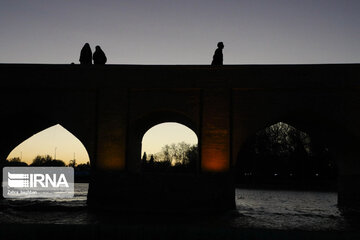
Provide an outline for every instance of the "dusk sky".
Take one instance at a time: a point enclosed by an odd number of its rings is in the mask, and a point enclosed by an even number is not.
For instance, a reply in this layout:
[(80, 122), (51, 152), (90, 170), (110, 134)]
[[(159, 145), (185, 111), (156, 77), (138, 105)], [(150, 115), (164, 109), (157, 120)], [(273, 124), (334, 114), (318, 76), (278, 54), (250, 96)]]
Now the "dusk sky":
[[(100, 45), (107, 56), (109, 64), (210, 64), (217, 42), (223, 41), (225, 45), (224, 54), (224, 64), (250, 64), (335, 63), (360, 63), (360, 0), (184, 0), (180, 1), (148, 0), (130, 0), (126, 1), (110, 0), (0, 0), (0, 63), (42, 63), (63, 64), (78, 63), (80, 51), (85, 42), (89, 42), (94, 52), (95, 45)], [(87, 155), (80, 143), (60, 127), (56, 126), (36, 140), (39, 148), (44, 148), (52, 142), (42, 154), (48, 153), (52, 155), (56, 146), (59, 154), (66, 149), (67, 153), (64, 160), (72, 159), (74, 151), (78, 157)], [(21, 147), (13, 150), (11, 157), (26, 153)], [(72, 143), (71, 147), (61, 147), (61, 143), (67, 144)], [(36, 146), (27, 149), (38, 149)], [(56, 135), (57, 140), (52, 139)]]
[(95, 45), (100, 45), (108, 57), (108, 64), (209, 64), (218, 41), (223, 41), (225, 45), (224, 54), (224, 64), (325, 63), (339, 63), (360, 62), (360, 1), (356, 0), (186, 0), (179, 1), (149, 0), (131, 0), (125, 1), (109, 0), (0, 0), (0, 63), (54, 63), (67, 64), (73, 62), (78, 63), (80, 50), (85, 42), (89, 42), (94, 51)]
[(49, 128), (43, 130), (27, 139), (12, 150), (6, 159), (19, 158), (24, 162), (31, 164), (33, 159), (38, 155), (44, 156), (49, 155), (54, 159), (56, 153), (56, 159), (63, 160), (67, 164), (75, 157), (77, 164), (89, 162), (89, 156), (83, 144), (73, 135), (67, 130), (60, 125), (56, 125)]
[[(155, 154), (161, 151), (163, 146), (167, 144), (170, 145), (173, 143), (187, 142), (186, 143), (194, 145), (198, 143), (198, 139), (195, 133), (189, 128), (181, 124), (176, 123), (172, 122), (168, 122), (166, 123), (158, 124), (148, 130), (144, 135), (142, 141), (142, 150), (141, 157), (145, 151), (148, 154)], [(177, 134), (170, 134), (175, 133)]]

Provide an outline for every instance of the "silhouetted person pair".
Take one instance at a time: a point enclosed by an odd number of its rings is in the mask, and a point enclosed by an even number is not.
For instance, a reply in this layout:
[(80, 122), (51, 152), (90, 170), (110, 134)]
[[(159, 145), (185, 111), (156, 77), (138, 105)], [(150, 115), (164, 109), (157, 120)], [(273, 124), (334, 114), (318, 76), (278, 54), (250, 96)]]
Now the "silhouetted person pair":
[(223, 42), (219, 42), (217, 45), (218, 48), (215, 51), (211, 65), (216, 66), (222, 66), (223, 64), (223, 54), (222, 49), (223, 51), (224, 46)]
[(107, 61), (106, 55), (105, 54), (100, 47), (101, 46), (96, 46), (94, 54), (92, 54), (92, 51), (89, 44), (87, 42), (81, 50), (80, 57), (79, 62), (80, 60), (80, 64), (89, 65), (91, 65), (93, 60), (95, 65), (105, 65), (105, 64)]

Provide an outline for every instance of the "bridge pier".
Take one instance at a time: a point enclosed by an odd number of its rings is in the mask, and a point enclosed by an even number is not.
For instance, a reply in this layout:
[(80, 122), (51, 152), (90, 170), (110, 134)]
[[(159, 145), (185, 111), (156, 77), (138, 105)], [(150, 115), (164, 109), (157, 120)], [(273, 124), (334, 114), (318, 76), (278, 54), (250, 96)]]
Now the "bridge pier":
[(138, 174), (131, 174), (123, 172), (97, 172), (94, 176), (95, 178), (89, 190), (88, 199), (89, 208), (113, 211), (118, 211), (128, 213), (214, 213), (235, 208), (234, 199), (234, 187), (231, 176), (227, 174), (204, 174), (200, 175), (180, 174), (156, 174), (152, 173)]
[(338, 157), (340, 158), (338, 162), (339, 169), (338, 184), (338, 205), (348, 211), (355, 211), (360, 213), (360, 151), (359, 147), (360, 142), (353, 138), (354, 139), (346, 139), (343, 143), (341, 154)]
[(348, 211), (355, 211), (359, 213), (360, 211), (360, 174), (351, 174), (347, 175), (340, 175), (338, 178), (338, 206), (347, 210)]

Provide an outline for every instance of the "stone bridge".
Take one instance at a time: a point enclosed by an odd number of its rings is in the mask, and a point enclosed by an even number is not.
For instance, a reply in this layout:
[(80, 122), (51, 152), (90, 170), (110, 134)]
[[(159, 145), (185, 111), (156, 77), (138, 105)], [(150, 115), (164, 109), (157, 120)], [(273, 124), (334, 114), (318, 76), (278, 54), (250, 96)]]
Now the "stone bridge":
[[(239, 65), (218, 67), (204, 66), (162, 66), (116, 65), (96, 66), (60, 65), (0, 64), (1, 114), (0, 157), (4, 160), (13, 148), (32, 135), (55, 124), (61, 124), (78, 138), (84, 145), (90, 157), (92, 173), (88, 197), (88, 205), (97, 208), (119, 209), (125, 211), (151, 211), (218, 210), (234, 208), (234, 189), (232, 171), (244, 142), (257, 131), (280, 121), (288, 123), (325, 143), (330, 147), (339, 167), (338, 179), (339, 204), (360, 210), (360, 64), (302, 65)], [(141, 143), (144, 133), (153, 126), (163, 122), (178, 122), (192, 129), (198, 135), (200, 156), (196, 171), (191, 174), (154, 174), (141, 172)]]

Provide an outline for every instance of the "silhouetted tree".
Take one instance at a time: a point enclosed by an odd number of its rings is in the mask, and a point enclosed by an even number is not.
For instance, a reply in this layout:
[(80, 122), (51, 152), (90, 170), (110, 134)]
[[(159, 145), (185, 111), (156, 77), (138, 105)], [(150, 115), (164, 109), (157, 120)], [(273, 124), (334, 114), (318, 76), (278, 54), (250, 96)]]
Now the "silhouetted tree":
[(223, 51), (224, 46), (223, 42), (219, 42), (217, 45), (218, 48), (215, 51), (211, 65), (215, 66), (219, 66), (223, 65), (223, 54), (222, 49)]
[(51, 156), (47, 155), (45, 156), (41, 156), (39, 155), (34, 158), (32, 164), (31, 162), (31, 166), (43, 166), (47, 163), (52, 161), (53, 160)]
[[(258, 132), (243, 145), (243, 149), (239, 155), (237, 167), (239, 171), (239, 181), (245, 181), (244, 177), (254, 183), (260, 182), (265, 183), (270, 183), (269, 181), (286, 183), (295, 182), (302, 184), (308, 184), (314, 176), (320, 176), (319, 172), (323, 176), (330, 176), (334, 177), (333, 173), (337, 170), (325, 149), (327, 149), (324, 145), (318, 144), (311, 140), (309, 135), (285, 123), (280, 122)], [(276, 181), (272, 178), (276, 177)]]
[(16, 157), (14, 158), (13, 158), (1, 161), (1, 166), (28, 166), (28, 164), (24, 162), (22, 162), (20, 158)]
[(147, 159), (147, 155), (145, 151), (142, 158), (142, 165), (146, 164)]
[(74, 159), (72, 160), (70, 160), (68, 166), (71, 167), (75, 168), (77, 164), (76, 165), (76, 160)]
[(90, 171), (91, 167), (89, 162), (85, 163), (84, 163), (76, 165), (75, 170), (84, 171)]
[(182, 143), (166, 145), (162, 147), (162, 151), (155, 155), (151, 155), (150, 161), (144, 161), (142, 158), (143, 169), (147, 170), (172, 171), (182, 171), (195, 170), (197, 160), (198, 156), (198, 149), (197, 145), (191, 145), (184, 142), (180, 142)]
[(104, 65), (107, 61), (106, 55), (105, 54), (100, 47), (101, 46), (96, 46), (95, 52), (94, 52), (93, 56), (94, 64), (99, 65)]
[(90, 47), (89, 43), (85, 43), (85, 44), (81, 50), (80, 55), (80, 59), (79, 57), (80, 64), (89, 65), (93, 64), (92, 63), (92, 51)]
[(19, 157), (15, 157), (15, 158), (10, 159), (7, 161), (12, 162), (21, 162), (21, 159)]
[(195, 167), (196, 167), (196, 164), (198, 157), (199, 154), (198, 147), (197, 145), (193, 145), (187, 150), (186, 154), (187, 162), (184, 164), (187, 164), (190, 168)]
[(172, 156), (170, 152), (171, 150), (170, 151), (170, 146), (166, 144), (166, 145), (162, 147), (162, 149), (163, 161), (171, 163), (170, 164), (171, 166)]
[(65, 166), (65, 164), (62, 160), (58, 160), (52, 159), (52, 157), (48, 155), (44, 156), (37, 155), (39, 156), (36, 156), (31, 165), (32, 166)]
[(158, 154), (162, 156), (162, 161), (169, 161), (172, 165), (179, 164), (183, 164), (184, 165), (189, 164), (189, 152), (192, 148), (193, 151), (195, 148), (189, 144), (188, 144), (184, 142), (179, 142), (181, 143), (175, 144), (175, 143), (168, 145), (163, 146), (160, 154)]
[(154, 163), (154, 156), (152, 154), (149, 161), (149, 164), (153, 165)]
[(86, 163), (78, 164), (74, 167), (75, 181), (76, 182), (89, 182), (91, 174), (89, 173), (91, 172), (90, 163), (88, 162)]
[(64, 161), (56, 159), (55, 159), (51, 161), (48, 166), (66, 166)]

